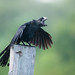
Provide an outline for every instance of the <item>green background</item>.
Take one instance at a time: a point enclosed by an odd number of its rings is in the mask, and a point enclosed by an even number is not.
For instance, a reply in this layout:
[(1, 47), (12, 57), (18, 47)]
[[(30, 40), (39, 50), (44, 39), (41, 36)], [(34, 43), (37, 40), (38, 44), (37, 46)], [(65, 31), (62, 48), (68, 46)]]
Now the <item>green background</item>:
[[(75, 75), (75, 0), (65, 0), (62, 2), (48, 3), (38, 2), (37, 0), (33, 1), (35, 0), (0, 0), (0, 52), (9, 44), (12, 38), (16, 32), (20, 25), (24, 24), (26, 22), (30, 21), (34, 19), (38, 19), (40, 17), (44, 16), (48, 17), (48, 20), (45, 22), (49, 25), (43, 29), (52, 35), (52, 37), (53, 43), (52, 48), (47, 49), (49, 50), (45, 50), (39, 49), (37, 46), (36, 51), (37, 51), (35, 61), (34, 75)], [(0, 75), (8, 75), (8, 71), (10, 69), (7, 67), (0, 67)]]

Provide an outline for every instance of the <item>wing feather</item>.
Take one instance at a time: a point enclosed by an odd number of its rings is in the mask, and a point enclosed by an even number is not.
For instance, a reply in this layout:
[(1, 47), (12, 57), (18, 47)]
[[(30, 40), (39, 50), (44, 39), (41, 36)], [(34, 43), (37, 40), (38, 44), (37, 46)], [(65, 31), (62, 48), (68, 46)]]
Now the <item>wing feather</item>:
[(18, 43), (23, 33), (23, 31), (26, 27), (26, 25), (24, 25), (20, 26), (20, 27), (17, 31), (12, 40), (11, 43), (12, 44)]
[(35, 33), (35, 34), (32, 40), (31, 41), (32, 44), (38, 46), (40, 47), (38, 48), (43, 48), (45, 50), (46, 47), (48, 50), (48, 45), (51, 49), (51, 44), (53, 44), (51, 35), (45, 31), (41, 28)]

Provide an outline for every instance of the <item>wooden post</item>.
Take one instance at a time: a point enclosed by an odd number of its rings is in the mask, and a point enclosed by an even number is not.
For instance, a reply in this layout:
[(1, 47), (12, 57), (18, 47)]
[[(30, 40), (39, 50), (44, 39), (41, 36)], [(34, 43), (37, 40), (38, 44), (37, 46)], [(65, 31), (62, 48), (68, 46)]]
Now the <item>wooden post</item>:
[(13, 47), (11, 47), (10, 52), (10, 62), (9, 71), (8, 75), (33, 75), (34, 73), (34, 63), (35, 59), (36, 51), (35, 47), (24, 46), (18, 45), (13, 45)]

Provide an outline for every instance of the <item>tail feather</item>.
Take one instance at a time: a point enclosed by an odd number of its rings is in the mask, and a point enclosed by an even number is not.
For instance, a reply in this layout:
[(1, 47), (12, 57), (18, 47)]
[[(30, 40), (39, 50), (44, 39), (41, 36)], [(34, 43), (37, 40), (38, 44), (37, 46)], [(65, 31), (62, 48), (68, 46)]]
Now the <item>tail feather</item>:
[(10, 45), (8, 45), (0, 54), (0, 66), (2, 66), (2, 67), (7, 65), (10, 54)]

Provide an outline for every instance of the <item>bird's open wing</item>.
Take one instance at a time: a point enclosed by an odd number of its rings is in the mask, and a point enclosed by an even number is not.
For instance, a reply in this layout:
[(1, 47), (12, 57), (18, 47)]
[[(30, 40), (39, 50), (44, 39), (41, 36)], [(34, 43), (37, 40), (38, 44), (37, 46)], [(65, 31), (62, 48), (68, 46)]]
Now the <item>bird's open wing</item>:
[(41, 47), (45, 50), (46, 47), (48, 50), (48, 45), (50, 48), (52, 43), (53, 44), (51, 35), (42, 29), (40, 28), (35, 34), (33, 38), (30, 42), (31, 43), (34, 45), (39, 46), (40, 49)]
[(19, 42), (24, 30), (26, 27), (26, 25), (22, 25), (22, 27), (21, 25), (19, 29), (18, 29), (11, 42), (11, 44), (14, 44)]

